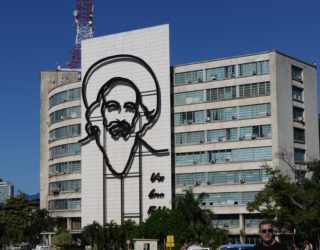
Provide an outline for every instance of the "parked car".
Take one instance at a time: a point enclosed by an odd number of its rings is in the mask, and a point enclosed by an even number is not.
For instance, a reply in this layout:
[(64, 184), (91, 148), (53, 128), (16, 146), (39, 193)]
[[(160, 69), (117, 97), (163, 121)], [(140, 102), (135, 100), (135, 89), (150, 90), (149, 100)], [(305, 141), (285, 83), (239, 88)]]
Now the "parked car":
[(51, 250), (49, 246), (43, 245), (37, 245), (35, 249), (33, 250)]
[(255, 246), (255, 244), (224, 244), (226, 245), (222, 245), (217, 248), (217, 250), (249, 250)]

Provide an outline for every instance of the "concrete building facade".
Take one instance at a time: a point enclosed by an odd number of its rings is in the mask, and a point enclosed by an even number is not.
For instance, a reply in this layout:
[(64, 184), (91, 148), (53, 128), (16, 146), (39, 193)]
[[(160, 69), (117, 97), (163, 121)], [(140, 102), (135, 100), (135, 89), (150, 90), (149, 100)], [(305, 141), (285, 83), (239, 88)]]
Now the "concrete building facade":
[(71, 232), (76, 232), (81, 230), (81, 144), (77, 142), (80, 138), (81, 124), (81, 72), (76, 70), (58, 69), (55, 71), (45, 71), (41, 72), (41, 97), (40, 120), (40, 207), (48, 209), (51, 216), (66, 217), (68, 228)]
[[(246, 206), (264, 186), (269, 178), (263, 166), (275, 167), (298, 181), (305, 176), (306, 162), (319, 158), (318, 124), (316, 67), (277, 51), (272, 51), (172, 66), (170, 77), (169, 28), (165, 25), (86, 40), (82, 42), (82, 80), (79, 71), (65, 70), (41, 72), (41, 207), (49, 210), (51, 215), (67, 217), (69, 229), (79, 229), (95, 220), (101, 223), (113, 220), (119, 223), (125, 219), (131, 218), (140, 221), (146, 219), (150, 210), (169, 207), (173, 196), (191, 187), (194, 193), (207, 192), (208, 196), (201, 206), (212, 210), (217, 216), (213, 223), (229, 232), (231, 240), (237, 242), (245, 240), (239, 236), (246, 236), (246, 242), (254, 242), (257, 237), (257, 226), (261, 219), (258, 213), (248, 213)], [(111, 127), (111, 119), (131, 121), (127, 127)], [(143, 105), (154, 112), (149, 117)], [(155, 76), (160, 88), (155, 87)]]
[[(192, 187), (195, 193), (205, 192), (209, 195), (207, 199), (203, 201), (203, 207), (210, 209), (218, 216), (214, 224), (229, 231), (234, 237), (234, 241), (240, 241), (240, 229), (245, 235), (250, 243), (250, 235), (256, 235), (258, 223), (261, 219), (259, 214), (249, 213), (246, 209), (246, 204), (254, 199), (257, 192), (263, 188), (268, 179), (267, 173), (262, 166), (266, 165), (278, 168), (285, 174), (298, 180), (304, 176), (306, 168), (305, 163), (319, 158), (319, 151), (317, 109), (317, 92), (316, 69), (313, 65), (308, 64), (276, 51), (253, 54), (183, 65), (173, 66), (174, 104), (175, 167), (176, 194), (180, 194), (184, 189)], [(251, 243), (255, 240), (253, 236)]]

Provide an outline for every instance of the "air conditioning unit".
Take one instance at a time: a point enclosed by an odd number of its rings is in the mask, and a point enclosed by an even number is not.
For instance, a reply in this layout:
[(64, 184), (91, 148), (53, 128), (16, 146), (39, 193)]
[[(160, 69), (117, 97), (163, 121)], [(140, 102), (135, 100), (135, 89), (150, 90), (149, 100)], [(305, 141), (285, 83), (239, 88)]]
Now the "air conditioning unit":
[(203, 79), (202, 78), (198, 78), (198, 82), (203, 82)]
[(201, 184), (200, 181), (196, 181), (194, 185), (195, 186), (199, 186)]
[(257, 134), (253, 134), (252, 137), (252, 139), (255, 139), (259, 136)]
[(245, 183), (245, 179), (240, 179), (240, 183), (243, 184)]
[(209, 181), (207, 181), (207, 185), (211, 185), (212, 183)]
[(271, 111), (267, 111), (266, 114), (266, 116), (271, 116)]
[(232, 116), (233, 121), (234, 120), (237, 119), (237, 116)]
[(228, 228), (229, 226), (229, 224), (228, 223), (224, 223), (224, 228)]
[(77, 187), (76, 186), (75, 191), (80, 191), (80, 189), (81, 188)]
[(304, 122), (304, 118), (302, 117), (298, 117), (297, 121), (298, 120), (300, 122)]
[(192, 84), (192, 81), (190, 80), (187, 81), (188, 84)]
[(236, 76), (236, 74), (234, 73), (232, 73), (231, 78), (235, 78)]
[(64, 120), (66, 118), (64, 116), (60, 116), (60, 120)]
[(188, 124), (192, 124), (192, 120), (188, 120), (187, 122)]
[(240, 135), (239, 140), (244, 140), (245, 138), (245, 136), (241, 136)]
[(252, 75), (257, 75), (257, 73), (254, 69), (252, 72)]
[(211, 159), (210, 162), (212, 164), (216, 163), (216, 159), (214, 158), (215, 159)]
[(197, 163), (196, 159), (195, 161), (194, 159), (193, 164), (196, 165)]
[(209, 118), (208, 116), (206, 119), (206, 122), (210, 122), (211, 120), (210, 116)]
[(238, 201), (234, 201), (234, 205), (238, 205)]
[(209, 205), (213, 206), (213, 202), (210, 202)]
[(218, 136), (218, 141), (225, 141), (225, 137), (221, 136), (219, 138)]
[(226, 158), (226, 162), (231, 162), (231, 158)]
[(211, 78), (211, 80), (216, 80), (217, 78), (217, 76), (216, 75), (212, 75)]
[(202, 202), (202, 206), (206, 206), (206, 202)]
[(200, 142), (200, 144), (203, 144), (204, 142), (205, 141), (201, 139)]

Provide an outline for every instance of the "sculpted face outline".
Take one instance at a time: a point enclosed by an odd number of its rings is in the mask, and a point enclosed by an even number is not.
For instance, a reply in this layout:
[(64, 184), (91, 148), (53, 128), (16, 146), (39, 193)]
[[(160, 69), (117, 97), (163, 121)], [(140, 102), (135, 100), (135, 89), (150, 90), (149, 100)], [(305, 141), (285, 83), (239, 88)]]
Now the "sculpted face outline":
[[(104, 95), (101, 107), (101, 115), (103, 118), (103, 124), (105, 129), (111, 136), (114, 140), (118, 140), (120, 138), (127, 140), (134, 131), (139, 115), (139, 105), (136, 91), (130, 86), (129, 87), (127, 83), (119, 82)], [(119, 92), (123, 94), (121, 99), (115, 93)]]
[[(86, 72), (83, 78), (82, 85), (82, 95), (84, 107), (86, 109), (85, 116), (86, 121), (85, 130), (88, 136), (78, 141), (84, 144), (88, 143), (93, 139), (95, 139), (97, 145), (103, 156), (105, 162), (112, 175), (118, 178), (122, 178), (126, 176), (130, 169), (139, 144), (142, 143), (148, 150), (154, 154), (168, 153), (167, 149), (163, 150), (156, 150), (146, 143), (142, 138), (145, 133), (157, 122), (161, 112), (161, 93), (159, 83), (157, 78), (151, 67), (143, 60), (136, 56), (125, 54), (119, 54), (100, 59), (91, 65)], [(139, 114), (138, 109), (142, 110), (145, 120), (134, 134), (134, 141), (129, 158), (124, 168), (120, 173), (116, 171), (111, 164), (103, 146), (100, 140), (101, 131), (99, 127), (93, 124), (92, 117), (93, 111), (98, 107), (105, 109), (110, 109), (110, 105), (100, 106), (103, 102), (103, 98), (118, 82), (126, 82), (126, 85), (134, 90), (136, 94), (136, 111), (134, 114), (130, 127), (127, 124), (123, 125), (128, 132), (123, 133), (124, 129), (108, 128), (111, 122), (108, 123), (108, 118), (106, 114), (100, 110), (102, 116), (105, 116), (103, 120), (103, 125), (108, 131), (113, 131), (113, 139), (121, 138), (128, 139), (129, 133), (133, 134), (133, 131), (139, 118)], [(93, 74), (100, 69), (117, 62), (125, 62), (137, 64), (143, 67), (152, 78), (154, 80), (150, 82), (149, 90), (154, 91), (155, 103), (154, 109), (150, 110), (143, 104), (141, 93), (135, 83), (128, 79), (120, 77), (115, 77), (107, 81), (99, 90), (96, 100), (89, 104), (87, 97), (87, 89)]]

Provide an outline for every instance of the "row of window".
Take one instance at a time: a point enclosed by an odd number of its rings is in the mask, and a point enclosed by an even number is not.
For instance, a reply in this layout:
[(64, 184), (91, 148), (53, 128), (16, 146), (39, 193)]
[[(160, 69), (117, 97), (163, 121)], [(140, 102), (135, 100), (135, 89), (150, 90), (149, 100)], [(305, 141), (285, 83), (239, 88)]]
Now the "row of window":
[(65, 108), (51, 113), (49, 116), (49, 120), (50, 124), (61, 121), (74, 118), (80, 118), (81, 116), (81, 107), (79, 106), (75, 106), (73, 107)]
[(58, 94), (55, 94), (49, 98), (49, 108), (53, 107), (54, 106), (68, 101), (79, 100), (80, 100), (81, 96), (81, 88), (74, 88), (76, 89), (71, 89), (57, 93)]
[(49, 183), (49, 194), (56, 194), (60, 192), (71, 192), (80, 191), (81, 189), (81, 180), (79, 179), (75, 180), (60, 181)]
[[(222, 215), (216, 215), (216, 217), (217, 218), (213, 219), (213, 224), (217, 227), (221, 228), (230, 227), (239, 227), (240, 223), (239, 224), (240, 219), (239, 214), (226, 214)], [(259, 224), (263, 219), (260, 214), (245, 214), (244, 217), (244, 223), (246, 227), (254, 226), (258, 226)]]
[(64, 162), (53, 164), (49, 166), (49, 176), (51, 176), (65, 174), (80, 173), (81, 171), (81, 161), (71, 161), (67, 162)]
[(175, 156), (175, 162), (176, 166), (188, 165), (222, 163), (234, 162), (257, 161), (264, 161), (272, 159), (272, 146), (268, 147), (255, 147), (249, 148), (231, 149), (227, 149), (208, 151), (193, 152), (181, 153), (177, 153)]
[(80, 124), (74, 124), (76, 125), (71, 125), (58, 128), (54, 129), (49, 132), (49, 140), (51, 141), (66, 138), (76, 136), (80, 136), (81, 132), (81, 128)]
[(69, 199), (64, 199), (50, 200), (48, 205), (48, 209), (51, 210), (77, 210), (81, 209), (81, 199), (79, 198), (73, 198)]
[(176, 186), (188, 186), (209, 185), (233, 184), (246, 183), (256, 183), (267, 182), (269, 178), (265, 169), (252, 169), (248, 170), (224, 171), (211, 172), (191, 173), (176, 174)]
[(175, 126), (180, 125), (197, 123), (201, 123), (215, 121), (225, 121), (237, 119), (241, 119), (258, 118), (272, 115), (271, 114), (271, 107), (270, 103), (266, 103), (262, 104), (248, 105), (244, 106), (232, 107), (213, 109), (194, 111), (175, 113)]
[(250, 139), (263, 138), (271, 138), (271, 124), (267, 125), (262, 125), (233, 128), (217, 129), (205, 131), (186, 132), (180, 133), (175, 133), (175, 145), (180, 145), (197, 144), (214, 142), (223, 141), (234, 141)]
[[(176, 86), (188, 84), (192, 84), (201, 82), (206, 81), (220, 80), (229, 79), (235, 77), (241, 77), (255, 75), (265, 74), (269, 73), (269, 60), (254, 62), (241, 64), (237, 65), (232, 65), (220, 67), (212, 68), (201, 70), (190, 71), (186, 72), (176, 73), (174, 82)], [(238, 68), (238, 73), (236, 72)]]
[(80, 154), (81, 152), (81, 144), (79, 143), (73, 143), (69, 144), (65, 144), (57, 146), (50, 148), (50, 159), (52, 159), (63, 156), (73, 155)]
[(249, 202), (253, 201), (258, 192), (256, 191), (252, 191), (248, 192), (235, 192), (215, 193), (208, 193), (208, 196), (202, 201), (202, 205), (208, 206), (221, 205), (239, 205), (237, 204), (245, 205)]
[[(181, 105), (195, 103), (202, 103), (206, 101), (216, 101), (236, 99), (237, 98), (261, 96), (270, 94), (270, 82), (259, 82), (261, 83), (244, 84), (244, 85), (214, 88), (203, 90), (192, 91), (176, 93), (174, 96), (174, 105)], [(236, 93), (238, 88), (238, 94)]]

